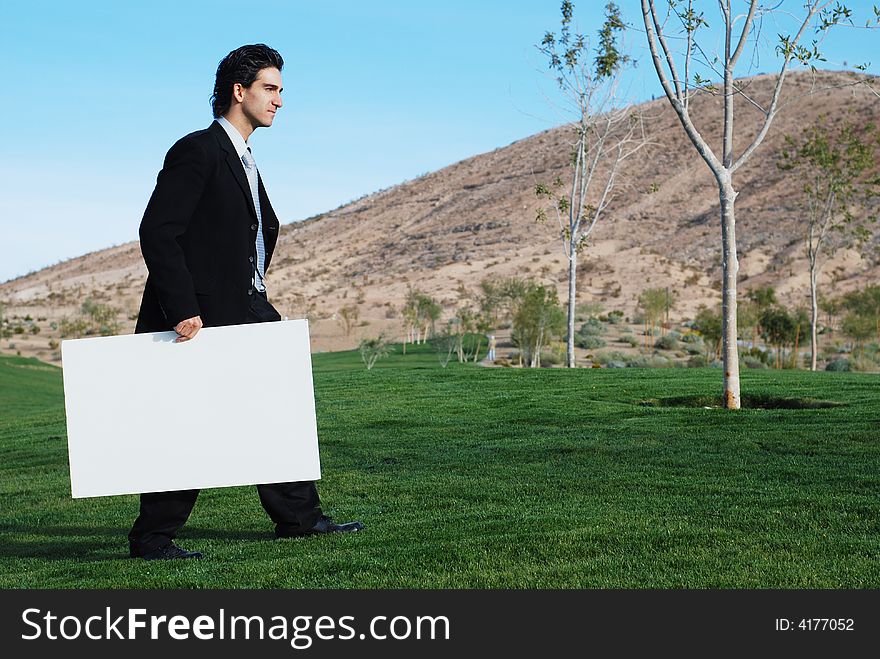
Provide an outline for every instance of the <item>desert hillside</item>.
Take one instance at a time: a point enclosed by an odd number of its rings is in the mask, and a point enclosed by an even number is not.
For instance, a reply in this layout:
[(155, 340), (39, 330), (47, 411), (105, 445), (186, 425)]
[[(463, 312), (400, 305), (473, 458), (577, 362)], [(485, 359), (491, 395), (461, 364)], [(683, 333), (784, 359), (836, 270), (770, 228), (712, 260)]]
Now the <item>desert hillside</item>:
[[(376, 193), (316, 217), (284, 225), (267, 282), (271, 298), (283, 315), (310, 318), (314, 351), (354, 347), (360, 338), (386, 330), (403, 337), (399, 311), (408, 285), (435, 296), (449, 312), (487, 276), (523, 276), (558, 285), (561, 300), (565, 298), (567, 266), (555, 226), (536, 224), (535, 184), (567, 176), (571, 127), (560, 126)], [(678, 292), (681, 301), (672, 312), (673, 321), (691, 318), (700, 304), (717, 305), (720, 291), (720, 236), (718, 192), (709, 171), (686, 138), (665, 97), (641, 105), (650, 144), (624, 165), (610, 211), (581, 257), (579, 301), (602, 301), (606, 311), (617, 309), (632, 315), (638, 295), (644, 288), (666, 286)], [(760, 285), (775, 285), (781, 299), (793, 306), (807, 303), (808, 279), (799, 202), (800, 181), (776, 167), (785, 135), (796, 135), (823, 115), (861, 123), (880, 123), (880, 100), (845, 73), (794, 74), (786, 83), (782, 109), (764, 143), (735, 178), (741, 291)], [(24, 332), (2, 342), (4, 352), (12, 342), (21, 354), (56, 359), (60, 319), (74, 316), (85, 299), (117, 306), (124, 331), (132, 330), (146, 273), (136, 241), (73, 259), (0, 285), (0, 296), (6, 318), (30, 318), (40, 333)], [(841, 250), (824, 267), (821, 279), (828, 293), (842, 293), (879, 280), (878, 250)], [(692, 100), (692, 116), (716, 149), (720, 141), (721, 99), (704, 92)], [(740, 101), (737, 115), (738, 145), (741, 149), (759, 128), (760, 112)], [(744, 81), (754, 99), (767, 99), (776, 77), (767, 74)], [(336, 316), (342, 306), (358, 306), (358, 324), (347, 336)], [(871, 243), (876, 247), (879, 233), (875, 230)]]

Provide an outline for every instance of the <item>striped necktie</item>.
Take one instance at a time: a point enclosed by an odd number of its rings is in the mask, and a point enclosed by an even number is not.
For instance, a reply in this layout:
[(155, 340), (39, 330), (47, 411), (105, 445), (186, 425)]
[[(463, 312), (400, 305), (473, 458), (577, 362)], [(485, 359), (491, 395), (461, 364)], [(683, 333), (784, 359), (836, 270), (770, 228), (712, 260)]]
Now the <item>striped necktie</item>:
[(264, 283), (265, 247), (262, 226), (261, 210), (260, 206), (258, 188), (258, 172), (255, 161), (249, 147), (241, 157), (249, 183), (251, 193), (258, 222), (256, 238), (255, 244), (256, 248), (256, 259), (254, 279), (255, 288), (259, 291), (265, 291)]

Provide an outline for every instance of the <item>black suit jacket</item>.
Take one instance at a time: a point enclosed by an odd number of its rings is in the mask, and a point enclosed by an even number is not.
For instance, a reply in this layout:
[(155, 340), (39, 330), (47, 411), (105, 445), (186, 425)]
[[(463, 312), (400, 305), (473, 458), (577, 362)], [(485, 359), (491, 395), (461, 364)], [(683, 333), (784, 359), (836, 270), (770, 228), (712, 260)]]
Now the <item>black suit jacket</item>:
[[(228, 135), (220, 124), (213, 122), (209, 128), (192, 133), (178, 140), (168, 152), (140, 226), (140, 246), (149, 271), (135, 332), (170, 331), (183, 319), (200, 315), (205, 327), (245, 323), (254, 291), (252, 284), (257, 218), (244, 167)], [(259, 192), (267, 270), (278, 238), (279, 224), (260, 179)]]

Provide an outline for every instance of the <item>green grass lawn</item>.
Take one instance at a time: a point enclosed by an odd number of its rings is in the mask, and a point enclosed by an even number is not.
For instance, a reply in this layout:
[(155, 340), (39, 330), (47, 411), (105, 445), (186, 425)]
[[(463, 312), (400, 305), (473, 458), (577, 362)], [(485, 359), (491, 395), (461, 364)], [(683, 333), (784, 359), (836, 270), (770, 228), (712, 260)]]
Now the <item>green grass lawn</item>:
[(70, 496), (60, 370), (32, 360), (3, 356), (0, 362), (0, 587), (167, 588), (880, 588), (880, 379), (872, 374), (743, 371), (743, 392), (766, 397), (807, 397), (840, 402), (841, 406), (816, 409), (750, 409), (737, 412), (639, 403), (719, 392), (722, 375), (715, 369), (492, 369), (454, 364), (442, 370), (432, 352), (422, 349), (403, 357), (399, 352), (367, 373), (355, 352), (313, 356), (323, 479), (318, 485), (327, 512), (340, 520), (363, 519), (364, 533), (276, 541), (253, 486), (203, 491), (178, 544), (207, 553), (203, 561), (146, 562), (128, 559), (126, 534), (138, 509), (135, 495), (72, 501)]

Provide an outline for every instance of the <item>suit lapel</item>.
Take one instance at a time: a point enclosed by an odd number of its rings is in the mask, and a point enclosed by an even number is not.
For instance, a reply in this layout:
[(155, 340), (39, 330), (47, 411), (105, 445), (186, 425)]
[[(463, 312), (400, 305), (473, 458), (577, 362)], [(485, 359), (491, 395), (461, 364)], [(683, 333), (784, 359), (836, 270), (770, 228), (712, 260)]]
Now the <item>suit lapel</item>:
[(269, 263), (277, 241), (278, 235), (279, 223), (269, 200), (261, 178), (262, 177), (258, 176), (258, 191), (261, 211), (264, 242), (266, 250), (266, 257), (265, 268), (268, 269)]
[(210, 126), (221, 147), (226, 152), (226, 162), (232, 174), (239, 186), (246, 199), (248, 207), (254, 219), (257, 218), (249, 183), (244, 170), (244, 166), (235, 149), (229, 137), (221, 125), (215, 121)]

